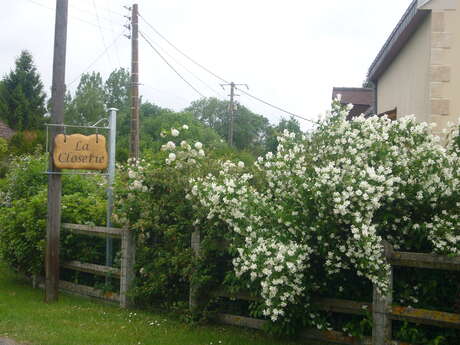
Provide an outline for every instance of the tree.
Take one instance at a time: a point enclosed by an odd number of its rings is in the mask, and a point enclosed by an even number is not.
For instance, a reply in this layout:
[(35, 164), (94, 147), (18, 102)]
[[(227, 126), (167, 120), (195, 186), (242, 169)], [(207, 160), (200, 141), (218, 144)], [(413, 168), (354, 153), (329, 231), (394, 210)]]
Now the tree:
[(127, 107), (129, 111), (130, 103), (130, 88), (131, 84), (130, 73), (126, 69), (122, 68), (118, 68), (111, 72), (109, 76), (104, 85), (104, 97), (106, 106), (109, 108), (113, 107), (119, 109), (119, 111), (124, 111)]
[[(117, 118), (117, 160), (125, 161), (129, 155), (130, 136), (131, 120), (130, 103), (128, 98), (126, 107), (120, 108), (121, 109), (118, 113)], [(151, 122), (153, 118), (155, 118), (163, 113), (171, 113), (171, 111), (164, 109), (149, 102), (140, 102), (140, 122), (142, 125), (140, 128), (141, 149), (146, 147), (151, 144), (151, 142), (155, 140), (152, 136), (151, 132), (145, 131), (146, 121)], [(158, 129), (158, 135), (160, 130)]]
[[(167, 132), (174, 128), (178, 130), (180, 134), (176, 139), (180, 142), (182, 140), (197, 140), (208, 146), (223, 148), (226, 144), (221, 142), (220, 136), (213, 130), (199, 121), (191, 113), (177, 113), (167, 109), (162, 109), (152, 116), (144, 116), (141, 131), (141, 147), (143, 151), (147, 150), (153, 152), (158, 151), (161, 145), (172, 139), (169, 137), (164, 137), (162, 133)], [(189, 126), (184, 130), (183, 125)]]
[[(257, 154), (262, 151), (269, 124), (268, 119), (263, 116), (254, 113), (244, 106), (240, 104), (236, 104), (236, 110), (234, 113), (234, 143), (235, 147), (241, 150), (248, 150)], [(229, 102), (220, 100), (216, 98), (204, 98), (192, 103), (185, 111), (189, 111), (202, 122), (212, 128), (222, 137), (228, 141), (228, 114)]]
[(302, 133), (299, 121), (293, 117), (291, 117), (288, 119), (282, 118), (276, 127), (271, 127), (268, 133), (266, 141), (266, 152), (276, 152), (279, 143), (277, 137), (282, 134), (284, 130), (298, 134)]
[(86, 73), (81, 76), (80, 82), (76, 91), (73, 100), (69, 94), (66, 95), (65, 104), (66, 102), (65, 123), (77, 125), (89, 125), (93, 124), (105, 115), (105, 96), (101, 74), (97, 72)]
[(211, 96), (210, 98), (202, 98), (198, 100), (191, 103), (191, 105), (184, 110), (190, 112), (198, 119), (205, 124), (217, 131), (222, 137), (226, 137), (227, 129), (227, 122), (229, 102), (220, 100)]
[(41, 128), (45, 121), (44, 115), (46, 114), (45, 101), (46, 95), (43, 90), (43, 84), (35, 66), (34, 65), (32, 56), (30, 52), (23, 50), (15, 62), (15, 70), (10, 72), (7, 76), (4, 77), (0, 84), (0, 118), (4, 120), (11, 128), (18, 130), (33, 130)]
[(129, 139), (131, 115), (131, 101), (130, 97), (131, 81), (129, 72), (123, 68), (118, 68), (111, 72), (104, 85), (104, 97), (107, 108), (114, 108), (118, 109), (117, 116), (117, 159), (126, 160), (129, 153)]

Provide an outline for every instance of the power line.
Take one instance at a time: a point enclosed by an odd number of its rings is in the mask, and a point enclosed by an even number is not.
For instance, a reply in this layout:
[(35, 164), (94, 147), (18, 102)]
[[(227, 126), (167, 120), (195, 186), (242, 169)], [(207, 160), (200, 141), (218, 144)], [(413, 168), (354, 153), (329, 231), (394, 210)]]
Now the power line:
[(69, 86), (76, 82), (80, 76), (84, 73), (85, 73), (98, 62), (100, 58), (106, 54), (108, 50), (112, 47), (119, 38), (123, 35), (123, 30), (110, 44), (109, 46), (105, 47), (105, 48), (90, 64), (86, 69), (70, 82), (67, 86)]
[[(71, 8), (81, 12), (93, 15), (93, 12), (91, 10), (78, 7), (73, 4), (69, 4)], [(108, 17), (99, 16), (99, 18), (108, 22), (111, 22), (111, 19), (107, 18)], [(122, 16), (121, 13), (120, 16)]]
[(153, 45), (145, 36), (140, 30), (139, 33), (142, 37), (148, 44), (159, 56), (181, 79), (187, 84), (197, 93), (202, 97), (205, 98), (205, 96), (196, 88), (181, 75), (167, 60)]
[[(108, 11), (110, 19), (110, 24), (112, 37), (114, 37), (115, 34), (113, 16), (110, 7), (109, 7), (104, 8)], [(119, 51), (117, 43), (115, 43), (115, 53), (118, 64), (118, 66), (120, 66), (121, 68), (122, 65), (120, 61)], [(110, 2), (108, 2), (108, 6), (110, 6)]]
[[(92, 3), (96, 14), (97, 22), (100, 34), (101, 34), (102, 40), (103, 45), (106, 49), (108, 51), (104, 35), (103, 34), (100, 23), (100, 21), (96, 5), (95, 0), (93, 0)], [(107, 57), (109, 61), (109, 64), (112, 64), (109, 53), (108, 55), (107, 53)], [(113, 26), (112, 27), (113, 29)]]
[[(141, 18), (152, 30), (164, 40), (172, 47), (182, 55), (195, 64), (221, 81), (229, 85), (229, 82), (220, 76), (210, 70), (192, 58), (182, 51), (175, 45), (164, 36), (151, 24), (140, 14), (139, 15)], [(239, 88), (236, 88), (246, 95), (262, 103), (280, 111), (300, 119), (314, 123), (318, 123), (317, 122), (304, 117), (293, 113), (279, 107), (261, 99)]]
[(155, 43), (155, 44), (159, 50), (163, 51), (164, 55), (165, 54), (177, 64), (199, 81), (205, 86), (219, 97), (221, 97), (221, 94), (215, 89), (189, 69), (170, 54), (156, 42), (151, 39), (151, 37), (144, 33), (145, 36), (151, 40), (151, 42)]
[(260, 102), (273, 108), (288, 114), (294, 117), (296, 117), (309, 122), (317, 124), (318, 122), (304, 117), (293, 113), (279, 107), (261, 99), (251, 94), (240, 88), (235, 88), (237, 89), (244, 94)]
[(139, 15), (144, 22), (158, 35), (182, 55), (195, 64), (221, 81), (228, 84), (229, 82), (223, 78), (213, 72), (201, 64), (196, 61), (181, 50), (171, 42), (164, 36), (151, 24), (140, 14)]
[[(116, 11), (114, 11), (111, 9), (107, 9), (106, 11), (117, 15), (121, 17), (125, 17), (125, 15)], [(111, 1), (113, 0), (108, 0)]]
[[(55, 12), (55, 8), (51, 7), (41, 3), (34, 0), (25, 0), (32, 3), (38, 6), (45, 8), (54, 12)], [(96, 27), (98, 27), (98, 25), (94, 23), (80, 18), (75, 16), (69, 16), (71, 15), (67, 16), (71, 19), (73, 19), (90, 25)], [(101, 27), (105, 30), (111, 30), (105, 27)]]
[(172, 93), (168, 91), (159, 89), (149, 84), (148, 84), (143, 83), (139, 85), (142, 87), (147, 88), (159, 93), (162, 93), (166, 95), (171, 96), (177, 99), (177, 100), (181, 100), (181, 101), (186, 103), (187, 105), (189, 102), (190, 101), (183, 97), (178, 95), (179, 94)]

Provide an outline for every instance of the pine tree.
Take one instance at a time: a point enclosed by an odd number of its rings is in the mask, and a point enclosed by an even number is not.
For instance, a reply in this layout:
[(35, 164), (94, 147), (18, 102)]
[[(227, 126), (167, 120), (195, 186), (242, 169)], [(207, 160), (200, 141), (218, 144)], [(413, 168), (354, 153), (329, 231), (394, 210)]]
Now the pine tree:
[(45, 103), (46, 95), (43, 90), (43, 84), (35, 66), (34, 65), (32, 56), (29, 51), (23, 50), (15, 63), (15, 70), (11, 71), (8, 75), (4, 77), (0, 84), (0, 119), (2, 119), (12, 128), (18, 130), (32, 130), (41, 128), (45, 120), (44, 116), (46, 112)]

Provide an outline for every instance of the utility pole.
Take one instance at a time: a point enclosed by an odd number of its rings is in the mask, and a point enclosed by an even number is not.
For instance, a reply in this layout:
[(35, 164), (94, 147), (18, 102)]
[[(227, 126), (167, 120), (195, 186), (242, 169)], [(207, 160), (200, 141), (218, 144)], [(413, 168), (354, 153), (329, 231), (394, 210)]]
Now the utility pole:
[(138, 5), (133, 3), (131, 18), (131, 35), (132, 51), (131, 82), (131, 122), (131, 130), (130, 153), (131, 158), (139, 159), (139, 69), (138, 34)]
[(229, 117), (228, 136), (228, 141), (230, 146), (233, 146), (233, 136), (234, 116), (234, 91), (235, 85), (232, 81), (230, 84), (230, 92)]
[[(45, 262), (45, 303), (54, 302), (58, 300), (59, 278), (59, 250), (61, 217), (61, 176), (58, 169), (55, 168), (53, 162), (54, 140), (55, 136), (62, 131), (62, 127), (56, 126), (51, 126), (51, 139), (49, 163), (48, 188), (48, 203), (47, 228)], [(68, 0), (56, 0), (55, 34), (54, 47), (53, 69), (52, 92), (52, 100), (51, 123), (62, 125), (64, 118), (65, 73), (68, 6)]]
[(234, 122), (234, 114), (235, 106), (234, 99), (235, 95), (234, 91), (237, 85), (238, 86), (245, 86), (249, 89), (248, 85), (246, 84), (236, 84), (232, 82), (228, 84), (221, 84), (221, 87), (224, 88), (224, 86), (230, 86), (230, 99), (228, 117), (228, 142), (230, 146), (233, 146), (233, 142)]

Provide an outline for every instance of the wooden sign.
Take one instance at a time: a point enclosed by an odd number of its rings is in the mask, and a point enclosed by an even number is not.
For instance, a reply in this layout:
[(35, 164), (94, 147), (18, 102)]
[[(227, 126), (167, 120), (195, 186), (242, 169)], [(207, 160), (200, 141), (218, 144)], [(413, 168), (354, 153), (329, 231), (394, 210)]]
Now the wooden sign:
[(61, 169), (78, 169), (101, 170), (107, 168), (108, 164), (108, 154), (106, 148), (106, 140), (103, 135), (95, 134), (89, 136), (85, 136), (81, 134), (74, 134), (70, 135), (58, 134), (55, 138), (55, 143), (53, 157), (55, 167)]

